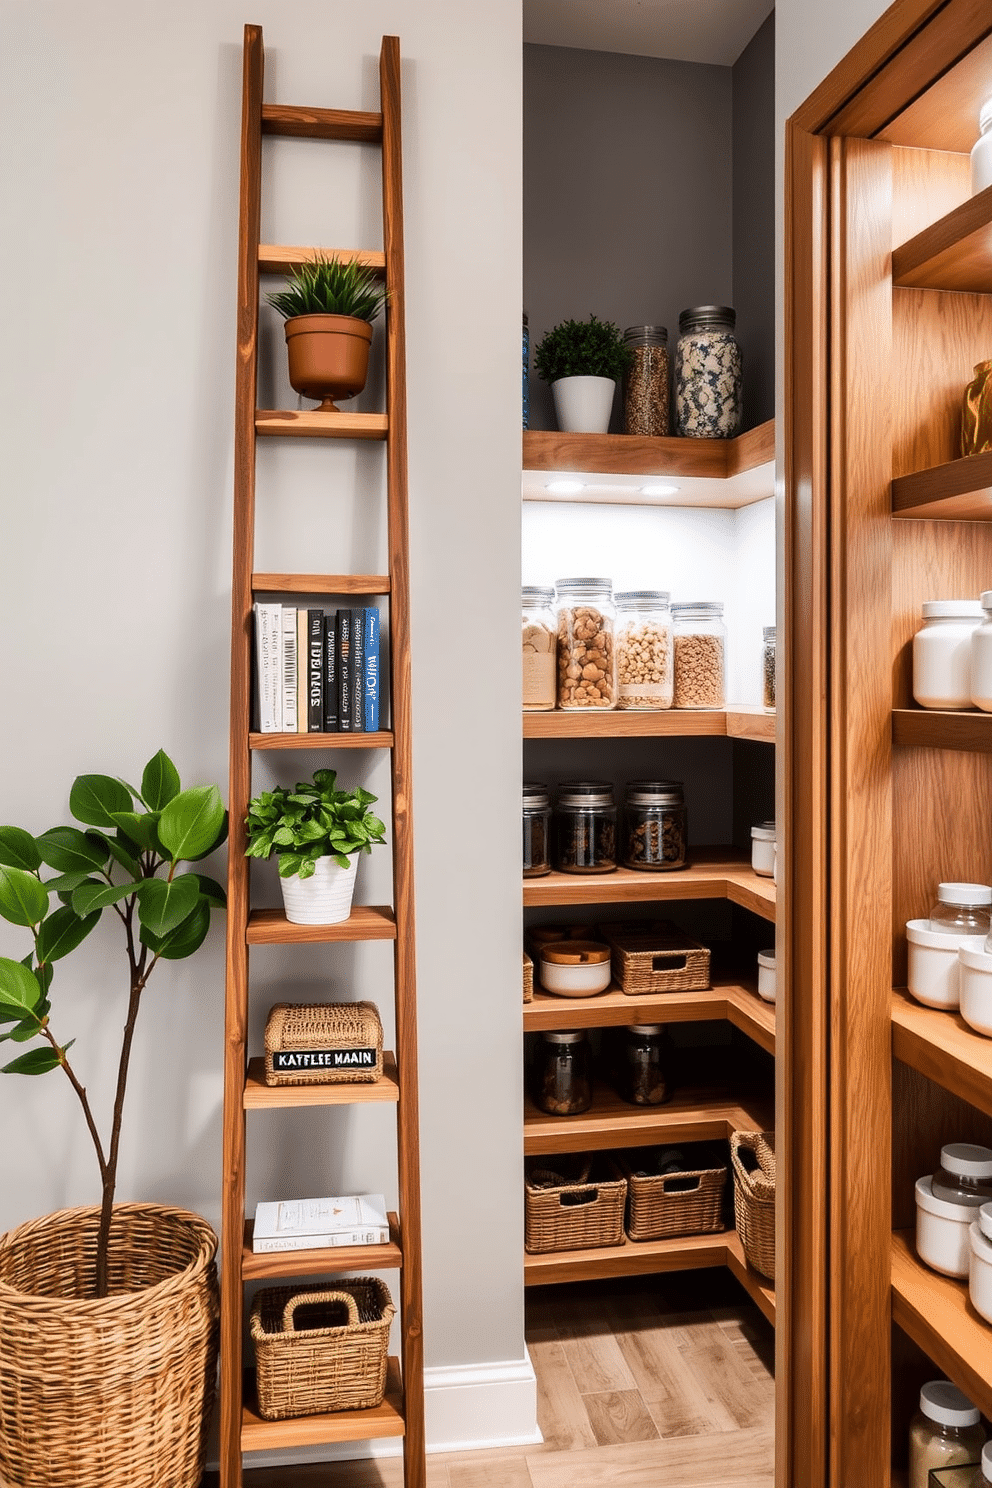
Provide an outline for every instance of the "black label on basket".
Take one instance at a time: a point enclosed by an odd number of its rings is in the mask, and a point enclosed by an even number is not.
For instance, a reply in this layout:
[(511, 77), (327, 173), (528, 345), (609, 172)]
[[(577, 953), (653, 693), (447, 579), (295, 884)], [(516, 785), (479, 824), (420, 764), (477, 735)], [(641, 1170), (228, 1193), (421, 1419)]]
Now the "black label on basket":
[(373, 1048), (359, 1047), (328, 1050), (310, 1050), (274, 1051), (272, 1055), (273, 1072), (321, 1070), (375, 1069), (377, 1061), (377, 1051)]

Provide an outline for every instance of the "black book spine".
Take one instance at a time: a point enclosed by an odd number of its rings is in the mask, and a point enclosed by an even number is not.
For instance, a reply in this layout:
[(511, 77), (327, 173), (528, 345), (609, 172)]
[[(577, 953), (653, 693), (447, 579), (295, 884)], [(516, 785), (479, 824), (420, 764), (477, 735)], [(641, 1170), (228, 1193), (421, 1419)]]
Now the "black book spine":
[(308, 609), (307, 685), (307, 715), (309, 732), (322, 732), (324, 727), (324, 613), (318, 609)]
[(337, 613), (338, 645), (338, 715), (340, 732), (351, 731), (352, 725), (351, 713), (353, 684), (351, 662), (351, 609), (339, 609)]
[(323, 732), (339, 732), (337, 669), (337, 614), (333, 611), (324, 615), (324, 713)]
[(364, 654), (364, 628), (365, 612), (364, 608), (356, 608), (351, 610), (351, 643), (352, 695), (351, 714), (353, 732), (365, 732), (363, 696)]

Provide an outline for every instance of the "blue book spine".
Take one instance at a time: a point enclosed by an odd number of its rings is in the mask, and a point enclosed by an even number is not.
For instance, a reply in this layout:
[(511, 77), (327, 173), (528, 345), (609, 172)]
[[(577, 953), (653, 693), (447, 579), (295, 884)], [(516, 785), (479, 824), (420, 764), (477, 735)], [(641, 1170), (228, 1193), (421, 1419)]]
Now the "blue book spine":
[(379, 634), (380, 627), (378, 610), (374, 605), (364, 610), (364, 632), (365, 638), (363, 680), (363, 699), (365, 732), (377, 732), (379, 727), (380, 675)]

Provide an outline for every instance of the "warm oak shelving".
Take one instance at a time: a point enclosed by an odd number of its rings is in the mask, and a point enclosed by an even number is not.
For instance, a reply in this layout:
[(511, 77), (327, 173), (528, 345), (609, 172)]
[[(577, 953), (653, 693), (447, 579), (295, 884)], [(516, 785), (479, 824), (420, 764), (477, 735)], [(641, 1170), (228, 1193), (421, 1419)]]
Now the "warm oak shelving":
[(734, 1129), (765, 1130), (773, 1124), (766, 1102), (751, 1100), (744, 1102), (716, 1089), (679, 1090), (668, 1104), (655, 1107), (636, 1107), (620, 1099), (607, 1085), (595, 1084), (592, 1106), (587, 1112), (565, 1118), (547, 1115), (525, 1097), (524, 1132), (524, 1155), (541, 1155), (615, 1149), (665, 1142), (690, 1142), (728, 1139)]
[(523, 712), (523, 737), (564, 739), (577, 738), (638, 738), (715, 736), (771, 742), (775, 740), (776, 715), (757, 708), (740, 707), (726, 710), (665, 710), (653, 712), (606, 710)]
[(260, 436), (333, 438), (381, 441), (387, 439), (388, 421), (386, 414), (339, 412), (323, 412), (316, 410), (257, 410), (255, 414), (255, 432)]
[(898, 745), (948, 749), (967, 752), (992, 752), (992, 715), (983, 712), (932, 710), (907, 708), (892, 710), (892, 742)]
[(969, 1301), (967, 1282), (944, 1277), (924, 1266), (915, 1255), (913, 1231), (895, 1231), (892, 1236), (892, 1318), (987, 1417), (992, 1413), (992, 1329), (974, 1310)]
[(253, 1220), (245, 1221), (242, 1258), (242, 1278), (248, 1280), (291, 1278), (298, 1276), (329, 1275), (345, 1273), (399, 1269), (403, 1265), (398, 1216), (389, 1212), (390, 1240), (384, 1244), (262, 1253), (257, 1254), (252, 1250)]
[(894, 250), (892, 260), (892, 284), (898, 287), (978, 293), (992, 293), (992, 186), (966, 200), (959, 206)]
[(403, 1396), (398, 1360), (390, 1357), (387, 1368), (386, 1396), (380, 1406), (365, 1411), (346, 1411), (301, 1417), (280, 1421), (266, 1421), (258, 1415), (253, 1379), (246, 1383), (241, 1431), (241, 1451), (274, 1450), (404, 1436)]
[(318, 732), (301, 734), (253, 733), (249, 734), (249, 747), (254, 750), (357, 749), (388, 749), (393, 747), (394, 737), (391, 731), (380, 731), (373, 733), (324, 733)]
[(955, 459), (899, 477), (891, 482), (893, 516), (897, 518), (988, 521), (992, 519), (992, 453), (987, 452)]
[(358, 1082), (327, 1084), (268, 1086), (264, 1079), (264, 1058), (258, 1057), (249, 1060), (244, 1097), (245, 1109), (279, 1109), (372, 1103), (396, 1103), (400, 1097), (395, 1056), (387, 1050), (383, 1055), (383, 1075), (375, 1082)]
[(604, 993), (589, 998), (562, 998), (535, 988), (533, 1002), (524, 1005), (524, 1030), (531, 1031), (560, 1028), (623, 1026), (633, 1021), (675, 1023), (689, 1021), (713, 1021), (727, 1019), (768, 1052), (775, 1053), (775, 1007), (761, 1000), (753, 989), (739, 983), (719, 983), (706, 990), (629, 996), (614, 985)]
[(726, 898), (772, 922), (775, 917), (775, 886), (771, 880), (755, 874), (744, 855), (731, 848), (700, 848), (692, 850), (693, 863), (686, 869), (670, 873), (647, 873), (621, 868), (602, 875), (553, 872), (542, 877), (525, 880), (523, 884), (523, 903), (525, 907), (612, 903), (636, 903)]
[(337, 924), (313, 926), (290, 923), (281, 909), (259, 909), (251, 911), (248, 917), (246, 939), (248, 944), (293, 944), (342, 941), (396, 940), (395, 916), (390, 906), (355, 906), (349, 918)]
[(894, 1056), (939, 1085), (992, 1117), (992, 1041), (973, 1031), (956, 1012), (928, 1008), (918, 1003), (904, 989), (896, 989), (892, 995), (892, 1046)]

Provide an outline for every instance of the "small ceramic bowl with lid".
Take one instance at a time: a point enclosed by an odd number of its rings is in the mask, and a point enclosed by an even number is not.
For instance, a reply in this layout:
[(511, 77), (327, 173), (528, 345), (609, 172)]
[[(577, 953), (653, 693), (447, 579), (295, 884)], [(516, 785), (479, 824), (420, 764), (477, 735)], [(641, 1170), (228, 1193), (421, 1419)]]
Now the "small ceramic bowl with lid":
[(776, 841), (776, 825), (774, 821), (766, 821), (755, 825), (751, 828), (752, 850), (752, 869), (761, 876), (772, 877), (775, 869)]
[(758, 968), (758, 995), (767, 1002), (774, 1003), (776, 999), (776, 969), (775, 948), (759, 953), (757, 958)]
[(592, 996), (607, 990), (611, 980), (611, 951), (607, 945), (597, 942), (570, 939), (545, 945), (541, 950), (539, 979), (543, 988), (559, 996), (578, 997)]
[(980, 1207), (976, 1220), (972, 1222), (969, 1231), (969, 1295), (973, 1306), (985, 1320), (992, 1323), (992, 1203), (985, 1203)]
[(985, 943), (985, 935), (965, 935), (952, 931), (942, 932), (931, 929), (931, 919), (910, 920), (905, 927), (908, 949), (907, 985), (911, 995), (926, 1006), (951, 1010), (958, 1009), (960, 1000), (960, 981), (959, 950), (981, 951)]
[(992, 1037), (992, 947), (992, 935), (986, 938), (982, 948), (962, 945), (958, 950), (960, 1011), (963, 1019), (976, 1031), (988, 1037)]

